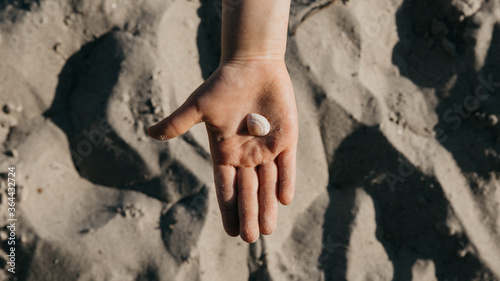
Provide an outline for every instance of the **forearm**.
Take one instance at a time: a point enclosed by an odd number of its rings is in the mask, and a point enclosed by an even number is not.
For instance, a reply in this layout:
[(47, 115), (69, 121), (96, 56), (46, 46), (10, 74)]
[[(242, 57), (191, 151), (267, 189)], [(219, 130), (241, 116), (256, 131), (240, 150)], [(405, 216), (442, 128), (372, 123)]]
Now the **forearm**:
[(290, 4), (290, 0), (223, 0), (222, 39), (222, 47), (221, 62), (233, 61), (258, 60), (283, 60), (286, 48), (287, 30)]

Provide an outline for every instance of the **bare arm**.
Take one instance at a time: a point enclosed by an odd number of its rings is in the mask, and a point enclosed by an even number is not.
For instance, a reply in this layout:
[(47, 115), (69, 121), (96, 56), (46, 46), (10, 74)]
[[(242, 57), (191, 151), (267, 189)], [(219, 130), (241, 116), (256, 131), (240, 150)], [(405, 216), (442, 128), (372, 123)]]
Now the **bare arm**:
[(243, 60), (248, 59), (253, 60), (262, 59), (283, 60), (286, 48), (287, 30), (290, 4), (290, 0), (254, 0), (250, 1), (246, 0), (223, 0), (222, 45), (222, 62), (234, 60)]

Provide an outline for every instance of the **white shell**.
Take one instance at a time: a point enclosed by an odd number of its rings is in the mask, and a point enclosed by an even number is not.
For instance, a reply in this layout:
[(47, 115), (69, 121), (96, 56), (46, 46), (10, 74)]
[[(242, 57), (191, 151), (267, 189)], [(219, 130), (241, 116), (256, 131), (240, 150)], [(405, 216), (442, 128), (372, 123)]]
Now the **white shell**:
[(270, 124), (267, 119), (263, 116), (256, 113), (250, 113), (247, 118), (247, 124), (248, 130), (251, 135), (258, 136), (263, 136), (267, 135), (270, 131)]

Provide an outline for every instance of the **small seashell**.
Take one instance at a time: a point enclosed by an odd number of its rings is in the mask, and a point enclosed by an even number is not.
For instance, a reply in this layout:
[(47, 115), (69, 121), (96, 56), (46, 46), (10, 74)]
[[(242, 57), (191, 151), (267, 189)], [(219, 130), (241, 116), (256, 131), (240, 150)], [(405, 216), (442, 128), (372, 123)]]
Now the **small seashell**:
[(492, 114), (490, 114), (490, 116), (489, 114), (487, 118), (488, 124), (491, 128), (492, 127), (496, 126), (498, 123), (498, 117), (496, 115)]
[(267, 135), (270, 131), (270, 124), (267, 119), (263, 116), (256, 113), (250, 113), (247, 118), (247, 124), (248, 130), (251, 135), (258, 136), (263, 136)]

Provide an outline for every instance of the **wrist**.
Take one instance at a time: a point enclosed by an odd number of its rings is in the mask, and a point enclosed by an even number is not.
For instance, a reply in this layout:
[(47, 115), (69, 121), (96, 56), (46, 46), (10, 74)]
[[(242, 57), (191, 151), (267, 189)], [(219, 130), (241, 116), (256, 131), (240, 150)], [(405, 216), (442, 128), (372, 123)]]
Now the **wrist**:
[[(270, 87), (278, 87), (284, 83), (290, 82), (290, 79), (286, 65), (284, 60), (251, 60), (238, 58), (226, 61), (220, 65), (216, 72), (217, 77), (224, 81), (234, 83), (245, 88), (248, 87), (254, 89), (252, 92), (254, 96), (268, 95)], [(264, 89), (257, 87), (259, 85), (265, 85)]]
[(269, 60), (278, 60), (283, 61), (284, 59), (286, 48), (286, 37), (269, 39), (269, 38), (248, 39), (239, 37), (241, 38), (232, 38), (227, 40), (223, 40), (221, 54), (221, 62), (236, 60), (254, 61)]
[(265, 61), (273, 61), (284, 62), (285, 51), (277, 48), (267, 48), (262, 46), (255, 48), (238, 46), (240, 47), (228, 50), (227, 49), (222, 51), (220, 65), (233, 62), (239, 63), (241, 62), (243, 63)]
[(286, 69), (284, 57), (265, 54), (265, 55), (238, 56), (231, 56), (221, 60), (219, 67), (223, 69), (227, 67), (232, 69), (243, 70), (249, 70), (261, 74), (263, 74), (278, 68), (282, 68)]

